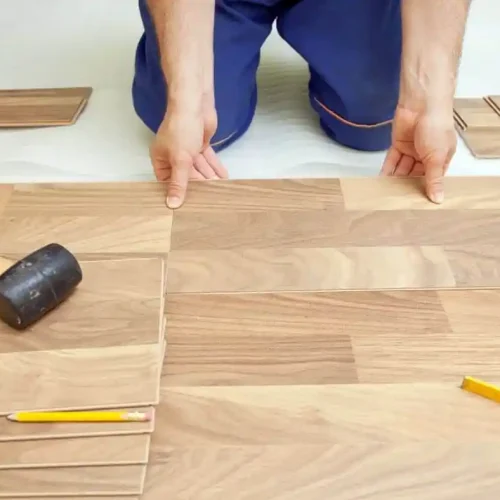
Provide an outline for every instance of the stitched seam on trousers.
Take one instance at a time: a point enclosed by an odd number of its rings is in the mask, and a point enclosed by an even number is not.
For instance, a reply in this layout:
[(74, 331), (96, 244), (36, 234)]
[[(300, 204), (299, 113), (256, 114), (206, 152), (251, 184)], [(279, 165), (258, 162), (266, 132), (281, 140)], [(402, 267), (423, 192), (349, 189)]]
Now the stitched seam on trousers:
[(356, 128), (367, 129), (371, 129), (381, 127), (390, 124), (394, 120), (390, 119), (379, 123), (373, 124), (362, 124), (349, 121), (344, 118), (328, 108), (321, 102), (315, 97), (313, 98), (319, 106), (325, 111), (332, 116), (342, 123), (349, 126)]
[(236, 131), (235, 131), (228, 136), (223, 139), (220, 140), (214, 143), (211, 143), (211, 146), (218, 146), (223, 144), (232, 138), (236, 133)]

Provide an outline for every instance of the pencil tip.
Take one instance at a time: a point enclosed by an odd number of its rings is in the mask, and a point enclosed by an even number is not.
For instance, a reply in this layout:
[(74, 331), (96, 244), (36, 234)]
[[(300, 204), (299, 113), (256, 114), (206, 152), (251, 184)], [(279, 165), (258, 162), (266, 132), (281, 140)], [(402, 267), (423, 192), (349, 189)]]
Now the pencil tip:
[(11, 414), (6, 416), (7, 420), (12, 421), (16, 421), (17, 419), (15, 414)]

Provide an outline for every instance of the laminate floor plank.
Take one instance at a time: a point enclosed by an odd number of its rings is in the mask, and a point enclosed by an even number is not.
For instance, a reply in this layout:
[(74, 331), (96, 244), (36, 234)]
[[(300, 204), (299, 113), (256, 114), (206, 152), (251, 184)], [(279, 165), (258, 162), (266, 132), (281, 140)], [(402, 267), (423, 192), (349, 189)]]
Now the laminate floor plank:
[(92, 92), (91, 88), (56, 88), (52, 89), (13, 89), (0, 91), (0, 127), (25, 127), (69, 125), (75, 122), (84, 108)]
[(126, 466), (87, 467), (44, 468), (0, 470), (0, 483), (3, 487), (0, 491), (0, 498), (12, 499), (22, 497), (37, 497), (60, 496), (67, 500), (73, 496), (97, 496), (102, 495), (110, 497), (125, 495), (140, 495), (143, 489), (146, 465), (128, 465)]
[(5, 216), (12, 217), (22, 217), (42, 214), (48, 217), (61, 215), (78, 217), (115, 215), (120, 216), (136, 216), (140, 215), (153, 216), (171, 215), (171, 211), (166, 207), (166, 183), (154, 182), (86, 183), (53, 183), (31, 184), (17, 184), (13, 186), (13, 192)]
[(484, 98), (456, 98), (454, 101), (454, 109), (465, 122), (467, 125), (467, 129), (488, 128), (500, 128), (500, 117)]
[(0, 442), (0, 469), (34, 468), (41, 467), (89, 466), (129, 465), (148, 464), (150, 435), (138, 435), (106, 436), (29, 441)]
[(234, 500), (323, 500), (330, 497), (339, 500), (386, 500), (390, 498), (401, 500), (492, 500), (500, 496), (500, 486), (498, 441), (472, 444), (435, 443), (431, 441), (425, 443), (392, 445), (388, 446), (379, 444), (334, 446), (320, 445), (224, 447), (173, 449), (167, 462), (149, 465), (143, 500), (162, 500), (169, 497), (178, 500), (218, 500), (225, 497)]
[(6, 325), (0, 323), (0, 353), (41, 350), (46, 351), (61, 349), (90, 348), (151, 344), (157, 343), (162, 319), (161, 310), (163, 298), (163, 261), (159, 259), (138, 259), (136, 260), (117, 260), (94, 262), (80, 262), (84, 279), (65, 303), (45, 317), (43, 321), (39, 322), (22, 332), (16, 332)]
[(356, 248), (339, 248), (250, 249), (232, 250), (171, 251), (168, 260), (167, 289), (169, 293), (197, 293), (293, 291), (376, 289), (445, 288), (455, 286), (455, 279), (445, 254), (440, 247), (360, 247)]
[(489, 129), (487, 128), (481, 129), (472, 129), (460, 132), (460, 134), (465, 143), (473, 155), (478, 158), (500, 158), (500, 128), (493, 128)]
[(287, 446), (298, 445), (389, 443), (393, 444), (427, 442), (471, 443), (500, 441), (497, 406), (490, 401), (463, 391), (454, 383), (423, 383), (331, 385), (185, 387), (169, 387), (162, 384), (160, 402), (157, 412), (156, 430), (152, 437), (150, 461), (168, 460), (170, 449), (185, 448), (231, 446), (235, 447), (277, 445)]
[(245, 385), (353, 383), (357, 381), (356, 369), (353, 363), (350, 339), (353, 334), (365, 336), (369, 339), (388, 331), (399, 331), (416, 336), (451, 331), (444, 311), (435, 292), (428, 291), (347, 292), (248, 294), (172, 294), (167, 296), (166, 307), (168, 349), (163, 370), (163, 382), (168, 385)]
[(415, 210), (344, 211), (334, 209), (319, 211), (287, 212), (248, 212), (220, 214), (193, 214), (181, 212), (175, 216), (172, 228), (171, 250), (207, 250), (256, 249), (269, 248), (332, 248), (376, 246), (431, 246), (477, 244), (500, 245), (500, 210), (443, 210), (439, 211)]
[(450, 266), (456, 281), (457, 287), (496, 287), (500, 286), (500, 246), (494, 245), (482, 245), (480, 242), (477, 244), (466, 245), (461, 247), (451, 246), (444, 247), (445, 254)]
[(394, 177), (388, 182), (385, 177), (343, 178), (340, 181), (346, 209), (360, 211), (401, 210), (425, 210), (436, 211), (464, 209), (469, 210), (493, 210), (500, 209), (500, 199), (498, 195), (500, 188), (500, 177), (455, 177), (449, 176), (444, 179), (445, 201), (442, 205), (434, 205), (425, 197), (424, 179), (416, 177)]
[(18, 411), (83, 409), (148, 405), (157, 403), (161, 353), (162, 349), (158, 344), (139, 346), (127, 346), (107, 348), (25, 352), (0, 354), (0, 378), (2, 382), (2, 390), (0, 394), (0, 415)]
[(305, 210), (321, 210), (334, 207), (342, 208), (343, 200), (338, 179), (324, 179), (320, 182), (314, 179), (271, 179), (264, 182), (260, 180), (252, 180), (210, 181), (190, 184), (187, 200), (181, 209), (183, 213), (201, 213), (254, 212), (266, 212), (271, 210), (295, 212)]
[(0, 247), (3, 253), (12, 253), (25, 255), (40, 247), (55, 241), (65, 246), (74, 253), (105, 253), (110, 254), (124, 252), (148, 252), (165, 253), (169, 251), (171, 225), (172, 219), (170, 215), (158, 216), (123, 216), (119, 215), (113, 216), (104, 214), (100, 216), (49, 216), (37, 215), (17, 217), (6, 217), (0, 218)]
[(7, 184), (0, 184), (0, 217), (4, 214), (9, 203), (12, 192), (12, 186)]
[[(93, 423), (35, 423), (27, 425), (10, 421), (4, 418), (0, 418), (0, 442), (35, 441), (60, 439), (65, 438), (95, 437), (152, 434), (154, 428), (154, 419), (147, 422)], [(129, 411), (151, 412), (155, 413), (153, 407), (138, 407), (134, 408), (130, 408)], [(112, 410), (124, 410), (121, 408), (112, 408)]]

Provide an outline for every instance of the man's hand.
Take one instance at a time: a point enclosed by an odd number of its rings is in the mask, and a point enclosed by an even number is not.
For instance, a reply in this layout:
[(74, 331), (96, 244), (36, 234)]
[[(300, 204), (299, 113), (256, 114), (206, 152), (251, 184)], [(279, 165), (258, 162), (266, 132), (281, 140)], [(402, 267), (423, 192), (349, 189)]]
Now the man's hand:
[(174, 109), (167, 112), (166, 116), (157, 133), (155, 140), (152, 144), (150, 154), (156, 177), (160, 181), (168, 181), (167, 200), (167, 205), (173, 209), (180, 207), (185, 199), (189, 179), (216, 179), (227, 178), (227, 172), (210, 145), (210, 141), (216, 129), (217, 123), (216, 113), (212, 107), (203, 112), (184, 111)]
[(381, 171), (382, 175), (395, 176), (425, 176), (426, 191), (427, 195), (432, 202), (440, 204), (444, 201), (443, 179), (456, 150), (457, 141), (452, 112), (436, 110), (416, 111), (399, 106), (396, 112), (393, 127), (393, 134), (392, 145), (387, 155)]

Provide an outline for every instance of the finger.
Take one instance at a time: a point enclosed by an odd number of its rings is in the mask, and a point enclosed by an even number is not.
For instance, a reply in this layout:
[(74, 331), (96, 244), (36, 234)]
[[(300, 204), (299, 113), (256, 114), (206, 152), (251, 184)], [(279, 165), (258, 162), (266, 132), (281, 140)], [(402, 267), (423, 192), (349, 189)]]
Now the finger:
[(384, 176), (388, 176), (392, 175), (402, 156), (401, 152), (394, 148), (391, 148), (387, 154), (381, 169), (380, 174)]
[(441, 204), (444, 200), (444, 186), (443, 182), (445, 165), (446, 159), (440, 156), (435, 156), (424, 162), (425, 178), (427, 195), (431, 201), (437, 204)]
[(212, 147), (208, 147), (208, 148), (204, 150), (203, 155), (213, 170), (219, 178), (223, 179), (227, 179), (229, 176), (227, 169), (224, 166), (215, 152)]
[(415, 159), (412, 157), (407, 155), (403, 155), (396, 167), (393, 174), (395, 176), (406, 176), (410, 173), (413, 168), (415, 164)]
[(197, 181), (202, 180), (206, 180), (204, 176), (197, 170), (194, 168), (192, 168), (190, 176), (190, 180), (193, 180)]
[(414, 177), (423, 177), (424, 175), (424, 168), (422, 163), (420, 162), (416, 162), (413, 167), (412, 171), (410, 172), (409, 176)]
[(182, 159), (178, 159), (172, 167), (171, 175), (167, 195), (167, 207), (174, 209), (178, 208), (183, 204), (185, 197), (191, 171), (193, 167), (192, 162), (187, 157)]
[(217, 179), (218, 176), (211, 167), (208, 162), (203, 155), (204, 154), (199, 154), (195, 159), (194, 164), (194, 168), (202, 175), (204, 179)]

